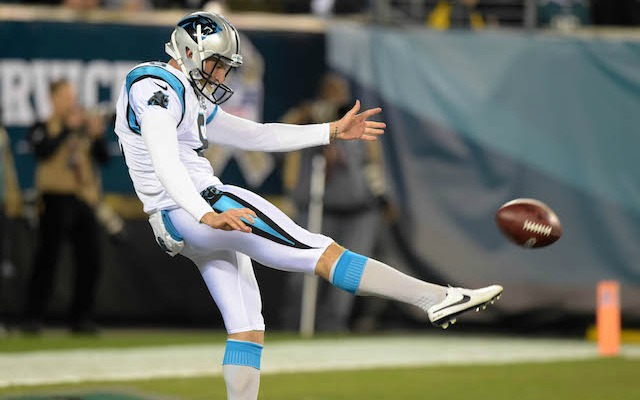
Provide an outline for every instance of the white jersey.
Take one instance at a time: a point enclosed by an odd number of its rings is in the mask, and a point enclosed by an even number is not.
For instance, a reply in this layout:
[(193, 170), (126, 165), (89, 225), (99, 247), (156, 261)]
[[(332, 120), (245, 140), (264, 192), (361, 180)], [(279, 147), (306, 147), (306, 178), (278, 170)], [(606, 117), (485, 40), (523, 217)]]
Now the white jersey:
[(115, 132), (119, 139), (136, 193), (144, 205), (144, 212), (152, 213), (158, 210), (176, 208), (176, 204), (167, 192), (155, 174), (150, 155), (141, 136), (140, 123), (145, 112), (155, 107), (166, 108), (176, 121), (179, 147), (179, 156), (196, 188), (201, 191), (212, 185), (221, 184), (220, 180), (214, 175), (210, 162), (201, 153), (207, 148), (206, 123), (212, 120), (218, 110), (218, 105), (211, 105), (205, 109), (183, 73), (167, 64), (159, 62), (148, 62), (139, 65), (130, 71), (125, 80), (117, 105), (117, 117), (115, 127)]
[(168, 64), (160, 62), (147, 62), (134, 67), (126, 76), (117, 105), (117, 114), (115, 128), (136, 193), (144, 205), (144, 211), (151, 214), (157, 211), (182, 207), (174, 201), (156, 175), (150, 154), (141, 135), (140, 123), (146, 111), (164, 109), (176, 120), (179, 157), (196, 189), (200, 192), (221, 182), (214, 174), (212, 166), (202, 153), (211, 143), (253, 151), (290, 151), (329, 143), (329, 124), (298, 125), (280, 124), (263, 124), (236, 117), (223, 111), (220, 107), (200, 98), (182, 72)]

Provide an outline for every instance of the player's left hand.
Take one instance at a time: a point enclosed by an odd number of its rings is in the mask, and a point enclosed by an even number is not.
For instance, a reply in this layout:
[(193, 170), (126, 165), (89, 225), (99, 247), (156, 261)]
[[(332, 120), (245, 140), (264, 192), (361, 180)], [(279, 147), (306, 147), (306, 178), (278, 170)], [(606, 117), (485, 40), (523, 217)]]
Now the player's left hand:
[(371, 121), (367, 120), (372, 116), (380, 113), (382, 109), (378, 107), (358, 113), (360, 109), (360, 103), (357, 99), (354, 107), (350, 110), (339, 120), (331, 123), (330, 129), (331, 137), (344, 140), (360, 140), (373, 141), (377, 140), (378, 136), (382, 135), (387, 125), (383, 122)]

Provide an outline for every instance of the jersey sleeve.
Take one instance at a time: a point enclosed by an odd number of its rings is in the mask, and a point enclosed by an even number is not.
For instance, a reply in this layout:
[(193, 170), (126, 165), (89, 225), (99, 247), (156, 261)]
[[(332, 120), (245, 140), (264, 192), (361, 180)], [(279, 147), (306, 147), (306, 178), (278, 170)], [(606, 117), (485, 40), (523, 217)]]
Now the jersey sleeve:
[(137, 68), (131, 71), (127, 77), (126, 83), (126, 87), (128, 95), (128, 103), (127, 118), (130, 130), (141, 135), (140, 124), (145, 113), (151, 110), (165, 110), (176, 120), (176, 126), (180, 124), (184, 116), (185, 110), (185, 91), (184, 84), (176, 77), (168, 71), (162, 68), (153, 66), (146, 66)]
[(219, 107), (215, 107), (215, 114), (209, 116), (207, 120), (207, 135), (210, 142), (243, 150), (254, 151), (282, 152), (299, 150), (300, 149), (328, 144), (330, 140), (329, 123), (321, 124), (297, 125), (290, 124), (270, 123), (264, 124), (255, 122), (229, 114)]

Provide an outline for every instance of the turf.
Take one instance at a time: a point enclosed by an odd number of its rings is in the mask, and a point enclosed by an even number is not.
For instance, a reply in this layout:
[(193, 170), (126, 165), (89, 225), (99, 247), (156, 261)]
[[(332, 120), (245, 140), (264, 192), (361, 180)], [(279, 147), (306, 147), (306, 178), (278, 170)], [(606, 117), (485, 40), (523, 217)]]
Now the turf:
[[(571, 362), (539, 363), (487, 366), (446, 366), (410, 369), (383, 369), (348, 372), (265, 375), (262, 379), (261, 400), (329, 400), (358, 399), (377, 400), (420, 399), (457, 400), (461, 399), (514, 400), (603, 400), (607, 399), (624, 400), (640, 400), (640, 380), (638, 376), (640, 361), (618, 358)], [(225, 399), (224, 384), (220, 377), (205, 377), (124, 382), (22, 388), (18, 387), (0, 389), (0, 396), (42, 392), (61, 393), (102, 390), (123, 391), (148, 394), (153, 398), (194, 400), (205, 399)]]
[[(110, 348), (134, 348), (173, 345), (196, 344), (224, 344), (227, 335), (224, 331), (196, 330), (191, 331), (183, 330), (170, 331), (162, 330), (110, 330), (94, 336), (88, 335), (73, 335), (61, 330), (49, 330), (41, 335), (24, 335), (13, 333), (0, 338), (0, 353), (46, 350), (58, 350)], [(300, 339), (298, 335), (291, 333), (269, 333), (266, 338), (271, 342), (275, 341)]]

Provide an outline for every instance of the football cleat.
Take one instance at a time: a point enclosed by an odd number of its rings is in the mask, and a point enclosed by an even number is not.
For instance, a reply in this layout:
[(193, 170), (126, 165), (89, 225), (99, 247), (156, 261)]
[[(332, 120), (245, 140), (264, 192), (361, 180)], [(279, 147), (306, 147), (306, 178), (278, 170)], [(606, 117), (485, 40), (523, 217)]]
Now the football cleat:
[(483, 288), (474, 290), (456, 287), (448, 287), (445, 299), (441, 302), (430, 307), (427, 311), (429, 319), (433, 325), (445, 329), (457, 321), (457, 316), (467, 311), (474, 309), (478, 311), (486, 309), (488, 304), (492, 304), (499, 299), (503, 291), (503, 287), (499, 285), (494, 285)]

